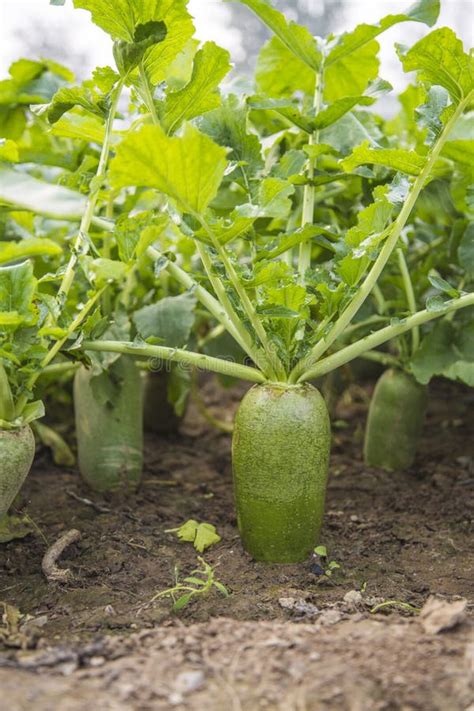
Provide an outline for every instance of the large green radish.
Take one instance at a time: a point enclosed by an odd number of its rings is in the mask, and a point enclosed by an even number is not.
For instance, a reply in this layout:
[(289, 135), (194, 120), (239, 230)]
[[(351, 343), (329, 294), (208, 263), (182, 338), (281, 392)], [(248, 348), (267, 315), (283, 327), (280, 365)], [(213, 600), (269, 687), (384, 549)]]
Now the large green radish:
[(132, 358), (122, 355), (109, 369), (96, 376), (89, 370), (82, 368), (76, 373), (74, 384), (74, 399), (79, 468), (82, 476), (91, 488), (99, 492), (121, 490), (133, 490), (140, 484), (143, 464), (143, 392), (140, 372)]
[(33, 461), (35, 450), (35, 439), (29, 424), (19, 429), (0, 430), (0, 519), (7, 513), (29, 472)]
[(366, 464), (388, 470), (402, 470), (411, 466), (414, 461), (426, 411), (428, 391), (427, 386), (419, 384), (412, 375), (403, 371), (390, 369), (385, 372), (377, 382), (370, 405), (365, 433), (364, 456)]
[(236, 416), (232, 447), (234, 484), (238, 523), (244, 547), (256, 560), (277, 563), (295, 563), (305, 560), (317, 543), (323, 519), (330, 447), (330, 423), (326, 405), (319, 391), (310, 384), (291, 386), (275, 384), (255, 385), (243, 398)]

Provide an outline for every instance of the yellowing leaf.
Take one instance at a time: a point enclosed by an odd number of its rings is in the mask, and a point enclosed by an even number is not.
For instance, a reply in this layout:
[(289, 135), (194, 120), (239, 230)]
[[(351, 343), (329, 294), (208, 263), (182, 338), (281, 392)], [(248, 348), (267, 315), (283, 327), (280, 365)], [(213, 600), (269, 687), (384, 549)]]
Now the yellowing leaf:
[(216, 195), (227, 165), (225, 149), (219, 146), (191, 125), (187, 124), (181, 137), (168, 137), (160, 126), (144, 126), (140, 131), (129, 134), (117, 148), (116, 156), (111, 165), (111, 180), (115, 187), (139, 186), (154, 188), (164, 193), (175, 200), (183, 211), (191, 213), (202, 213)]

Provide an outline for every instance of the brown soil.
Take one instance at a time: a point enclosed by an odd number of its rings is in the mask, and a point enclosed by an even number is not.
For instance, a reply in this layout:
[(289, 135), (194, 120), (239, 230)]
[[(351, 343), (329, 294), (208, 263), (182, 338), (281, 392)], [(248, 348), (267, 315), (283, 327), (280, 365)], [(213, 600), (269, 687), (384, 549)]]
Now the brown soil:
[[(331, 476), (322, 541), (340, 568), (327, 578), (317, 558), (297, 566), (269, 566), (253, 562), (241, 549), (232, 504), (229, 436), (211, 429), (192, 407), (178, 437), (148, 437), (142, 490), (124, 499), (88, 492), (75, 470), (53, 466), (48, 450), (39, 450), (34, 469), (24, 489), (20, 508), (33, 519), (39, 533), (0, 548), (0, 600), (17, 608), (23, 615), (17, 626), (4, 624), (0, 679), (4, 702), (11, 711), (29, 708), (33, 700), (36, 711), (102, 709), (202, 709), (326, 711), (466, 710), (469, 705), (466, 652), (470, 629), (467, 622), (439, 635), (427, 635), (411, 607), (420, 608), (431, 593), (451, 600), (461, 596), (471, 600), (474, 589), (474, 558), (470, 544), (470, 498), (474, 481), (474, 392), (444, 383), (435, 383), (419, 456), (412, 470), (394, 475), (365, 467), (361, 459), (361, 444), (368, 392), (353, 389), (340, 400), (335, 420)], [(191, 544), (178, 542), (173, 534), (164, 532), (191, 518), (214, 523), (223, 540), (203, 556), (232, 595), (225, 598), (216, 591), (189, 604), (178, 616), (172, 614), (170, 599), (149, 603), (156, 593), (173, 585), (177, 566), (183, 576), (197, 566), (197, 555)], [(45, 548), (72, 527), (82, 532), (82, 539), (65, 550), (60, 563), (74, 574), (67, 584), (48, 583), (40, 570)], [(211, 412), (229, 421), (242, 391), (238, 388), (222, 392), (209, 380), (203, 390)], [(374, 605), (388, 600), (398, 603), (371, 614)], [(356, 590), (363, 595), (344, 599), (346, 593)]]

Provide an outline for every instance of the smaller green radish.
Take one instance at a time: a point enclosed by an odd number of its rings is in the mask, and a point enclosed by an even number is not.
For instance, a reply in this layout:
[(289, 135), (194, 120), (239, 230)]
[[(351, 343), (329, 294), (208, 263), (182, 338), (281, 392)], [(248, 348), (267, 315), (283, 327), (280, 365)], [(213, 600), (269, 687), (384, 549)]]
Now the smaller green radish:
[(107, 370), (97, 375), (83, 367), (77, 372), (74, 382), (74, 399), (79, 468), (83, 478), (91, 488), (99, 492), (136, 489), (141, 481), (143, 462), (143, 390), (140, 372), (132, 358), (124, 356), (114, 362)]
[(390, 471), (407, 469), (413, 464), (424, 421), (428, 397), (428, 386), (419, 384), (411, 374), (401, 370), (388, 369), (378, 381), (370, 405), (365, 435), (364, 458), (367, 465), (382, 468)]
[(5, 516), (18, 493), (30, 470), (33, 461), (35, 450), (35, 441), (33, 433), (29, 425), (21, 422), (16, 427), (15, 420), (15, 407), (11, 391), (4, 367), (0, 364), (0, 509), (0, 518)]
[(29, 424), (19, 429), (0, 430), (0, 519), (7, 513), (30, 471), (35, 452), (35, 439)]

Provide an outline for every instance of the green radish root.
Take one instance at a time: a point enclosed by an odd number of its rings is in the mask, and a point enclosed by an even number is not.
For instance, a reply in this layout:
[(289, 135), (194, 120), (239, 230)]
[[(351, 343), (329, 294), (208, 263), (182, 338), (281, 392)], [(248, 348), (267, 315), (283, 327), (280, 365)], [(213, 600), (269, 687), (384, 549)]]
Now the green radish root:
[(121, 490), (132, 490), (138, 487), (141, 479), (143, 462), (143, 392), (140, 372), (132, 359), (123, 355), (108, 370), (95, 377), (90, 370), (82, 368), (76, 373), (74, 384), (74, 399), (79, 468), (82, 476), (90, 487), (98, 492)]
[(323, 518), (330, 446), (330, 425), (327, 407), (320, 393), (312, 385), (288, 386), (277, 384), (267, 384), (253, 387), (243, 399), (236, 416), (233, 443), (234, 488), (239, 528), (244, 547), (256, 560), (278, 563), (295, 563), (305, 560), (317, 543)]
[(428, 390), (426, 386), (420, 384), (409, 374), (403, 371), (390, 369), (384, 373), (378, 381), (370, 405), (365, 435), (364, 458), (367, 465), (382, 468), (389, 471), (408, 469), (414, 461), (426, 411)]
[(8, 511), (26, 478), (30, 470), (33, 461), (35, 450), (35, 441), (33, 433), (30, 427), (27, 425), (20, 429), (0, 430), (0, 519), (4, 516)]

